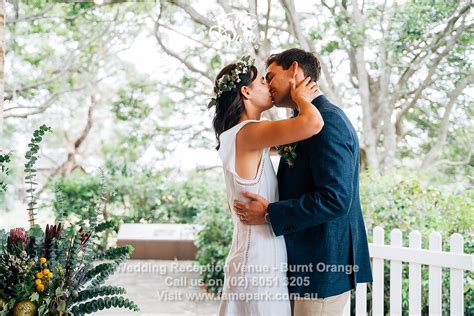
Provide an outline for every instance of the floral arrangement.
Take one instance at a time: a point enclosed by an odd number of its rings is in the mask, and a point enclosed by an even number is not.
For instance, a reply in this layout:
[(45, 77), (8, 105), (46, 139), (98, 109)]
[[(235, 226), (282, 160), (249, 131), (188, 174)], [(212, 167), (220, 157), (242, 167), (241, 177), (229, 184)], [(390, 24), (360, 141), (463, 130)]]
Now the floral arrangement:
[(95, 215), (76, 224), (65, 225), (64, 218), (58, 218), (55, 224), (46, 226), (44, 231), (35, 222), (37, 198), (35, 194), (35, 181), (36, 172), (34, 168), (40, 143), (44, 134), (52, 130), (43, 124), (34, 134), (25, 157), (28, 161), (25, 166), (28, 199), (28, 209), (30, 225), (29, 231), (22, 228), (16, 228), (9, 231), (0, 230), (0, 315), (81, 315), (94, 313), (99, 310), (117, 307), (127, 308), (136, 311), (140, 310), (136, 304), (120, 295), (125, 293), (125, 288), (103, 285), (107, 278), (115, 272), (119, 265), (127, 259), (133, 250), (132, 246), (112, 247), (104, 251), (95, 242), (98, 234), (111, 226), (108, 221), (98, 223), (105, 204), (103, 183), (100, 198), (97, 202)]
[[(287, 144), (279, 146), (276, 146), (276, 148), (281, 157), (284, 158), (286, 162), (290, 168), (293, 168), (295, 160), (297, 156), (296, 149), (298, 142), (294, 142), (296, 143)], [(297, 109), (294, 109), (291, 118), (292, 118), (296, 117), (299, 113)]]
[(228, 74), (223, 75), (217, 82), (214, 88), (215, 97), (211, 99), (207, 107), (210, 108), (217, 105), (217, 99), (225, 92), (230, 91), (236, 88), (236, 84), (241, 82), (240, 75), (248, 73), (250, 69), (254, 64), (255, 60), (248, 55), (246, 56), (242, 56), (236, 63), (236, 67)]
[(296, 149), (298, 143), (296, 142), (297, 143), (288, 144), (280, 146), (276, 146), (276, 148), (281, 157), (284, 158), (289, 167), (291, 168), (294, 166), (294, 162), (297, 156)]

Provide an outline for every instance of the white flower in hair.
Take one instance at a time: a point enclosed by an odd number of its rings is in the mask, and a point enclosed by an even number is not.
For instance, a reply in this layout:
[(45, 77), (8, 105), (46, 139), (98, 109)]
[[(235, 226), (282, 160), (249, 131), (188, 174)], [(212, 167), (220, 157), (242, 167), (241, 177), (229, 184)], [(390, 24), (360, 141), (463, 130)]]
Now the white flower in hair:
[(215, 97), (208, 103), (208, 109), (217, 104), (217, 100), (222, 94), (224, 92), (230, 91), (236, 88), (236, 83), (240, 83), (241, 81), (240, 75), (248, 73), (251, 67), (254, 65), (255, 59), (253, 59), (248, 55), (247, 55), (240, 58), (236, 63), (236, 67), (228, 74), (223, 75), (222, 77), (218, 79), (214, 88)]

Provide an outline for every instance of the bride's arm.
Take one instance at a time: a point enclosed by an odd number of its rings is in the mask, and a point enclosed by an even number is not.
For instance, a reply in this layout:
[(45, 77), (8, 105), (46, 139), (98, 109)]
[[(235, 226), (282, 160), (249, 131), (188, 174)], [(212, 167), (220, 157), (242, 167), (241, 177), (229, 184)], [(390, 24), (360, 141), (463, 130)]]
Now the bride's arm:
[(318, 85), (308, 77), (296, 87), (294, 77), (291, 83), (291, 96), (299, 109), (299, 115), (293, 118), (273, 121), (264, 121), (248, 124), (240, 130), (237, 136), (237, 142), (241, 142), (248, 150), (259, 150), (265, 148), (296, 142), (310, 137), (320, 132), (323, 127), (324, 123), (320, 113), (316, 107), (311, 102), (318, 93)]

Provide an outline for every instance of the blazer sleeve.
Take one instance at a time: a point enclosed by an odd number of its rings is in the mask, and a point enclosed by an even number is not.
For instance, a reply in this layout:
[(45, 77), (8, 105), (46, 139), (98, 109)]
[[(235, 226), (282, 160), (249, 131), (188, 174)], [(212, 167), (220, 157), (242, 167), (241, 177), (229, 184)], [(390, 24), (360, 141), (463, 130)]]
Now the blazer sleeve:
[(325, 123), (321, 132), (310, 139), (308, 145), (311, 176), (315, 185), (315, 190), (296, 198), (270, 203), (268, 207), (268, 214), (273, 231), (277, 236), (291, 233), (331, 221), (347, 214), (351, 207), (353, 196), (353, 184), (358, 160), (354, 156), (358, 154), (354, 152), (355, 145), (351, 131), (341, 115), (335, 111), (321, 112)]

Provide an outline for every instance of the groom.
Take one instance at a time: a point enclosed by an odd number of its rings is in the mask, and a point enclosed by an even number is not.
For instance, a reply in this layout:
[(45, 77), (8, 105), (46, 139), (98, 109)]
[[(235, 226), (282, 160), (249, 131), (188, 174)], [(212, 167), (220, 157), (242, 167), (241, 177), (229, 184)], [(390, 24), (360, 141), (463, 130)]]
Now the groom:
[[(319, 95), (311, 102), (318, 108), (324, 120), (324, 127), (320, 133), (293, 146), (288, 146), (280, 162), (278, 170), (279, 194), (279, 202), (270, 203), (260, 196), (249, 193), (242, 194), (251, 199), (249, 202), (234, 201), (237, 214), (243, 216), (245, 224), (256, 224), (269, 223), (277, 237), (284, 234), (288, 253), (288, 285), (293, 307), (293, 315), (341, 315), (350, 298), (350, 290), (355, 288), (357, 283), (372, 282), (372, 277), (366, 232), (359, 197), (359, 146), (357, 134), (349, 120), (341, 109), (333, 104), (323, 95)], [(297, 84), (309, 76), (315, 81), (319, 80), (321, 69), (319, 61), (312, 53), (294, 48), (270, 56), (267, 61), (267, 72), (266, 79), (270, 86), (272, 96), (276, 106), (296, 109), (296, 105), (292, 100), (290, 94), (291, 65), (296, 62), (298, 66)]]

